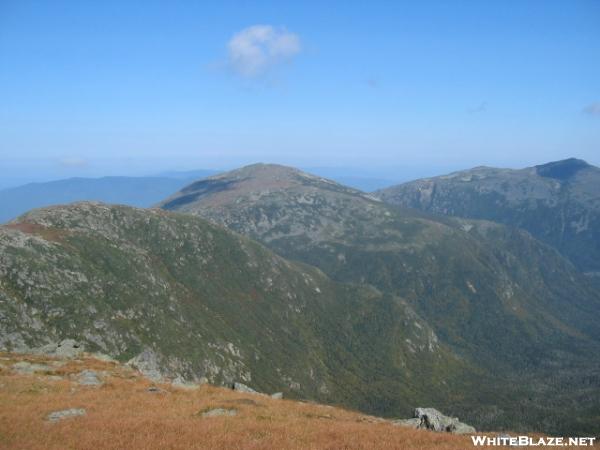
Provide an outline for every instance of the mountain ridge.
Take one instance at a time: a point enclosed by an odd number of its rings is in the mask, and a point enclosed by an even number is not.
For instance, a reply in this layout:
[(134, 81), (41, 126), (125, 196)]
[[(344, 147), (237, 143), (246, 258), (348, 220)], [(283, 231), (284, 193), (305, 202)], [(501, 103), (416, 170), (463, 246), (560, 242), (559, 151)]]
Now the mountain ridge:
[(556, 248), (582, 271), (593, 273), (600, 271), (600, 169), (576, 158), (568, 159), (521, 169), (475, 168), (445, 175), (417, 180), (376, 191), (375, 195), (390, 204), (418, 209), (436, 214), (448, 215), (476, 219), (485, 219), (524, 229), (540, 240)]
[[(503, 373), (513, 384), (521, 376), (536, 385), (536, 376), (543, 380), (550, 364), (589, 364), (588, 370), (594, 374), (598, 369), (587, 357), (600, 354), (598, 347), (599, 330), (594, 318), (600, 310), (599, 293), (573, 266), (551, 247), (537, 241), (527, 232), (491, 222), (429, 215), (410, 208), (399, 208), (364, 193), (350, 190), (331, 182), (323, 182), (317, 177), (297, 177), (294, 169), (285, 172), (295, 180), (272, 190), (272, 174), (254, 174), (255, 179), (238, 181), (243, 170), (219, 175), (223, 188), (210, 183), (214, 180), (200, 180), (161, 204), (165, 208), (203, 217), (261, 242), (288, 259), (299, 260), (318, 267), (338, 282), (357, 282), (403, 298), (430, 324), (440, 339), (465, 359), (493, 373)], [(557, 382), (556, 390), (571, 398), (580, 397), (567, 394), (574, 379), (565, 372)], [(176, 200), (184, 196), (189, 200), (179, 205)]]
[(194, 382), (201, 378), (220, 385), (240, 381), (267, 392), (280, 391), (293, 398), (308, 398), (351, 406), (366, 411), (407, 415), (418, 399), (448, 405), (449, 397), (445, 390), (467, 375), (470, 368), (445, 347), (421, 318), (402, 299), (381, 293), (372, 288), (336, 283), (316, 268), (284, 260), (261, 245), (199, 218), (175, 213), (87, 202), (35, 210), (0, 228), (0, 348), (11, 351), (25, 351), (66, 339), (76, 339), (92, 351), (99, 351), (123, 361), (134, 360), (135, 364), (158, 377), (183, 378)]

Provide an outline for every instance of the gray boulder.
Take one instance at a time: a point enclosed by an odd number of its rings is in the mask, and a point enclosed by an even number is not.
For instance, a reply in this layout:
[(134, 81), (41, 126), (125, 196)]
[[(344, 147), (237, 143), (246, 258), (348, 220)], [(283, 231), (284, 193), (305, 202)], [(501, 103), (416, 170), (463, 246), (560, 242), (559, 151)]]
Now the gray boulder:
[(81, 408), (73, 408), (69, 409), (52, 412), (47, 416), (47, 420), (51, 422), (56, 422), (68, 418), (86, 415), (86, 410)]
[(456, 434), (463, 434), (476, 432), (475, 428), (466, 424), (462, 423), (456, 418), (450, 417), (445, 415), (433, 408), (416, 408), (414, 414), (414, 418), (420, 421), (418, 428), (439, 432), (448, 432)]
[(396, 420), (392, 422), (394, 425), (407, 427), (417, 429), (424, 429), (439, 432), (447, 432), (455, 434), (467, 434), (476, 432), (475, 428), (461, 422), (456, 418), (450, 417), (445, 415), (433, 408), (416, 408), (414, 414), (414, 418)]
[(283, 393), (281, 392), (277, 392), (272, 394), (271, 393), (271, 398), (276, 399), (283, 399)]
[(228, 416), (233, 416), (237, 415), (237, 410), (235, 409), (215, 408), (202, 412), (202, 417), (207, 417)]

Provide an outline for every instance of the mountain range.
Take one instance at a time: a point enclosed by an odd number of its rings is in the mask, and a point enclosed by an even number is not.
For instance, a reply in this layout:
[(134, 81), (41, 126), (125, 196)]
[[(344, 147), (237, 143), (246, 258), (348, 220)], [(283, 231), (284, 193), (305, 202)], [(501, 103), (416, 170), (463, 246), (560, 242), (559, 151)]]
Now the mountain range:
[(600, 169), (582, 160), (572, 158), (518, 170), (481, 167), (437, 177), (422, 179), (377, 191), (376, 195), (387, 203), (414, 208), (438, 214), (490, 220), (524, 229), (540, 240), (556, 248), (580, 269), (592, 276), (600, 274)]
[(21, 186), (0, 190), (0, 223), (10, 220), (34, 208), (80, 201), (96, 201), (142, 207), (148, 207), (158, 202), (167, 196), (198, 178), (210, 175), (213, 171), (197, 171), (193, 173), (171, 173), (163, 176), (141, 177), (123, 177), (119, 176), (96, 178), (72, 178), (61, 180), (45, 182), (31, 183)]
[[(36, 208), (79, 201), (96, 201), (140, 207), (149, 207), (158, 203), (168, 196), (196, 180), (215, 174), (216, 170), (192, 170), (190, 171), (166, 171), (150, 176), (110, 176), (98, 178), (77, 177), (52, 181), (30, 183), (10, 188), (0, 189), (0, 223), (13, 219), (31, 209)], [(325, 168), (315, 168), (318, 173), (327, 174), (338, 181), (365, 190), (374, 190), (394, 184), (392, 180), (368, 175), (361, 175), (347, 169), (336, 170)], [(396, 179), (406, 179), (405, 175)]]
[[(524, 390), (533, 392), (538, 381), (552, 375), (552, 384), (569, 399), (576, 398), (571, 386), (579, 378), (599, 373), (597, 365), (599, 329), (595, 318), (600, 310), (599, 292), (576, 268), (557, 251), (533, 238), (528, 232), (487, 221), (443, 217), (386, 204), (372, 195), (284, 166), (257, 164), (193, 183), (162, 203), (162, 208), (201, 216), (261, 242), (282, 256), (317, 266), (337, 282), (366, 284), (407, 301), (457, 356), (489, 374), (501, 375), (512, 384), (526, 380), (533, 384)], [(473, 404), (460, 414), (479, 424), (485, 416), (498, 423), (506, 419), (509, 404), (494, 412), (480, 404), (479, 418), (471, 417)], [(527, 413), (532, 420), (538, 407), (546, 422), (551, 415), (541, 396), (536, 398)], [(580, 365), (588, 367), (580, 372), (551, 370), (557, 364), (565, 368)], [(494, 381), (496, 392), (489, 395), (497, 400), (505, 386)]]
[[(402, 204), (386, 190), (370, 194), (285, 166), (258, 164), (192, 182), (158, 204), (161, 209), (144, 209), (95, 203), (77, 203), (34, 210), (0, 227), (0, 347), (12, 351), (29, 351), (71, 337), (89, 348), (132, 362), (157, 378), (205, 379), (218, 385), (240, 380), (264, 392), (283, 391), (288, 396), (344, 405), (387, 417), (404, 417), (416, 406), (427, 404), (459, 416), (480, 428), (525, 430), (584, 435), (597, 432), (600, 409), (600, 291), (588, 269), (561, 247), (510, 221), (448, 216)], [(548, 176), (565, 177), (572, 197), (590, 197), (582, 208), (596, 203), (593, 184), (575, 188), (574, 179), (594, 180), (596, 168), (566, 169), (570, 162), (539, 169)], [(522, 179), (507, 179), (506, 191), (525, 189)], [(595, 222), (588, 226), (593, 240)]]

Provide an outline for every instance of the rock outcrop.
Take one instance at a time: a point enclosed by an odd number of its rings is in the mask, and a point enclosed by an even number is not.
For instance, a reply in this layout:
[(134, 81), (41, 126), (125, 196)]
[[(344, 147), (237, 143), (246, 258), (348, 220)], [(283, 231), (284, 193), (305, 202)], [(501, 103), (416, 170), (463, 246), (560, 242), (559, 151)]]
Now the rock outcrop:
[(392, 422), (396, 425), (409, 427), (417, 429), (424, 429), (437, 432), (447, 432), (455, 434), (462, 434), (475, 433), (476, 429), (469, 425), (462, 423), (457, 418), (446, 416), (439, 411), (433, 408), (415, 408), (414, 417), (410, 419), (404, 419)]

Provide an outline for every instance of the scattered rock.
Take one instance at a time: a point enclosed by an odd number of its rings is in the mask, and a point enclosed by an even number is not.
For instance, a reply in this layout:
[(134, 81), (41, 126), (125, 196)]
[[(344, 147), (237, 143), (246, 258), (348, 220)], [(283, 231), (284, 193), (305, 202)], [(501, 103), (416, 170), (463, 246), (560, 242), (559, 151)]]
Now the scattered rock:
[(47, 420), (51, 422), (56, 422), (68, 418), (80, 416), (86, 416), (86, 410), (81, 408), (72, 408), (64, 410), (52, 412), (47, 416)]
[(453, 418), (445, 415), (433, 408), (415, 408), (414, 417), (410, 419), (406, 419), (396, 420), (392, 422), (395, 425), (408, 427), (418, 429), (425, 429), (438, 432), (449, 432), (455, 434), (463, 434), (474, 433), (476, 432), (475, 428), (459, 421), (458, 418)]
[(415, 408), (414, 417), (420, 419), (420, 424), (418, 428), (426, 429), (438, 432), (449, 432), (457, 434), (473, 433), (477, 430), (470, 426), (459, 422), (458, 418), (453, 418), (445, 415), (433, 408)]
[(271, 396), (271, 398), (276, 399), (283, 399), (283, 393), (281, 392), (276, 392), (278, 393), (273, 393)]
[(20, 374), (32, 374), (38, 372), (54, 372), (54, 368), (50, 366), (45, 364), (41, 364), (31, 363), (24, 361), (19, 362), (12, 365), (12, 370)]
[(202, 417), (206, 417), (227, 416), (236, 416), (238, 411), (235, 409), (215, 408), (202, 412), (201, 415)]
[(97, 372), (90, 370), (86, 369), (79, 373), (76, 377), (78, 381), (78, 384), (88, 386), (99, 386), (103, 384), (103, 383), (98, 376)]

